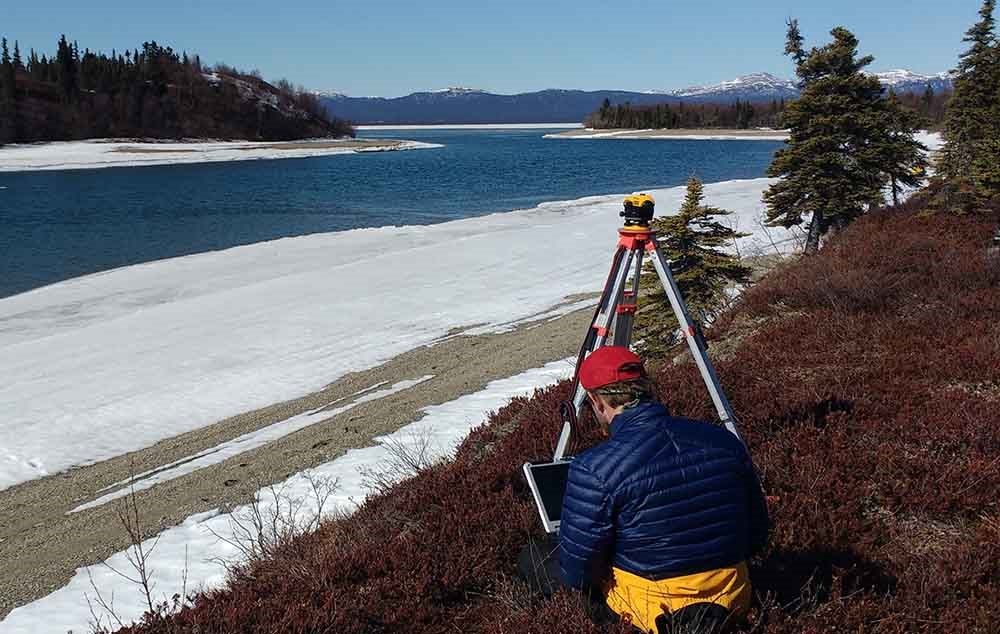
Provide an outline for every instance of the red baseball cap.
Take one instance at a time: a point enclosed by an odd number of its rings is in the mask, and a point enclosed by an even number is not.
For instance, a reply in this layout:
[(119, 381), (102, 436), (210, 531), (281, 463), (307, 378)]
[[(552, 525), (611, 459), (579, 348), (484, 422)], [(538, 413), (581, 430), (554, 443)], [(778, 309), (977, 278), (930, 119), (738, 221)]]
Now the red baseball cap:
[(617, 382), (638, 379), (645, 375), (641, 358), (624, 346), (603, 346), (589, 355), (582, 363), (579, 373), (579, 380), (582, 387), (589, 391)]

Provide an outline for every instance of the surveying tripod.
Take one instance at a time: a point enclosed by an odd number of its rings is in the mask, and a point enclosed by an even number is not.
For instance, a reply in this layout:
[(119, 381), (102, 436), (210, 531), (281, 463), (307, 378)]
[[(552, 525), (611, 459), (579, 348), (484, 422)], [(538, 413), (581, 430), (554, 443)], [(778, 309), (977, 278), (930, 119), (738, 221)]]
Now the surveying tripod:
[(650, 228), (655, 206), (653, 198), (645, 193), (626, 197), (621, 215), (625, 218), (624, 225), (619, 231), (619, 242), (604, 289), (579, 354), (574, 375), (573, 401), (563, 404), (563, 424), (553, 460), (558, 461), (564, 457), (572, 430), (581, 413), (586, 397), (586, 392), (579, 383), (579, 372), (584, 358), (603, 345), (630, 346), (644, 256), (648, 252), (684, 337), (707, 388), (722, 424), (742, 442), (731, 407), (719, 384), (718, 378), (706, 352), (706, 346), (700, 330), (691, 319), (684, 301), (670, 270), (669, 263), (657, 246), (655, 231)]

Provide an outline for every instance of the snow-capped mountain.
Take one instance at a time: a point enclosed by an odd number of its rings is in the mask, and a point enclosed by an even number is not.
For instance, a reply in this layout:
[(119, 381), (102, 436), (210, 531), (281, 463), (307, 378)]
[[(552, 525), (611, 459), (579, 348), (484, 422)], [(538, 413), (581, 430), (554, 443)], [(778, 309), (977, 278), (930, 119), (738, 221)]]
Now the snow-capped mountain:
[(937, 93), (949, 90), (953, 87), (951, 72), (944, 72), (933, 74), (922, 74), (900, 69), (870, 73), (879, 79), (882, 84), (898, 93), (922, 93), (928, 85)]
[(449, 88), (430, 91), (432, 93), (444, 96), (457, 96), (481, 93), (485, 93), (486, 91), (481, 89), (465, 87), (449, 87)]
[(699, 101), (716, 100), (731, 101), (737, 99), (754, 101), (786, 98), (795, 98), (798, 94), (798, 89), (794, 81), (780, 78), (768, 73), (754, 73), (711, 85), (690, 87), (678, 90), (663, 91), (662, 94)]
[[(606, 90), (591, 91), (556, 89), (510, 95), (495, 94), (479, 89), (460, 87), (418, 92), (395, 98), (369, 97), (352, 97), (336, 94), (325, 96), (324, 101), (333, 114), (357, 123), (401, 124), (406, 123), (558, 123), (581, 121), (600, 106), (606, 98), (613, 104), (653, 105), (659, 103), (701, 102), (731, 103), (737, 100), (757, 102), (795, 99), (799, 93), (795, 80), (781, 78), (768, 73), (756, 73), (711, 85), (690, 87), (678, 90), (641, 92)], [(913, 92), (922, 93), (928, 84), (937, 92), (951, 88), (951, 81), (947, 73), (923, 75), (903, 70), (874, 73), (887, 86), (899, 93)]]
[[(716, 101), (729, 102), (736, 99), (755, 101), (763, 101), (773, 99), (794, 99), (800, 92), (794, 79), (784, 79), (768, 73), (754, 73), (731, 80), (704, 86), (697, 86), (671, 91), (659, 91), (659, 94), (699, 101)], [(946, 72), (931, 74), (921, 74), (906, 70), (898, 69), (870, 74), (878, 78), (883, 85), (899, 93), (917, 92), (922, 93), (929, 84), (936, 93), (952, 89), (951, 73)]]

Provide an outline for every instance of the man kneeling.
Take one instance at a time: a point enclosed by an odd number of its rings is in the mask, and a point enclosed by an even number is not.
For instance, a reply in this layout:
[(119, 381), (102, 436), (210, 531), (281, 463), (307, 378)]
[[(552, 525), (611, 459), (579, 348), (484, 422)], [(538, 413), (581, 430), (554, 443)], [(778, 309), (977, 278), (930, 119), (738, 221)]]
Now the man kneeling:
[(656, 402), (640, 358), (624, 347), (607, 346), (592, 353), (581, 366), (579, 378), (598, 421), (607, 426), (610, 438), (576, 457), (570, 466), (559, 531), (561, 574), (566, 585), (603, 596), (609, 608), (645, 632), (720, 632), (746, 615), (752, 595), (746, 560), (766, 544), (768, 522), (766, 504), (751, 461), (740, 439), (718, 425), (670, 416), (664, 407)]

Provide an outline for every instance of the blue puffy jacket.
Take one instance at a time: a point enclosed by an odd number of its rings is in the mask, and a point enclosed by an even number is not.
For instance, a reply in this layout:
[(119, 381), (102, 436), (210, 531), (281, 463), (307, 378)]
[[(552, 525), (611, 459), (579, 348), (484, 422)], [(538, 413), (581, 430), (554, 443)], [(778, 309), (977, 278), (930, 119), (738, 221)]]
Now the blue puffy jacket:
[(644, 402), (617, 415), (610, 425), (610, 439), (577, 456), (571, 463), (559, 528), (560, 562), (564, 582), (576, 588), (594, 585), (607, 578), (612, 566), (654, 581), (738, 564), (765, 545), (768, 521), (765, 501), (750, 459), (740, 440), (718, 425), (669, 416), (664, 406), (654, 402)]

